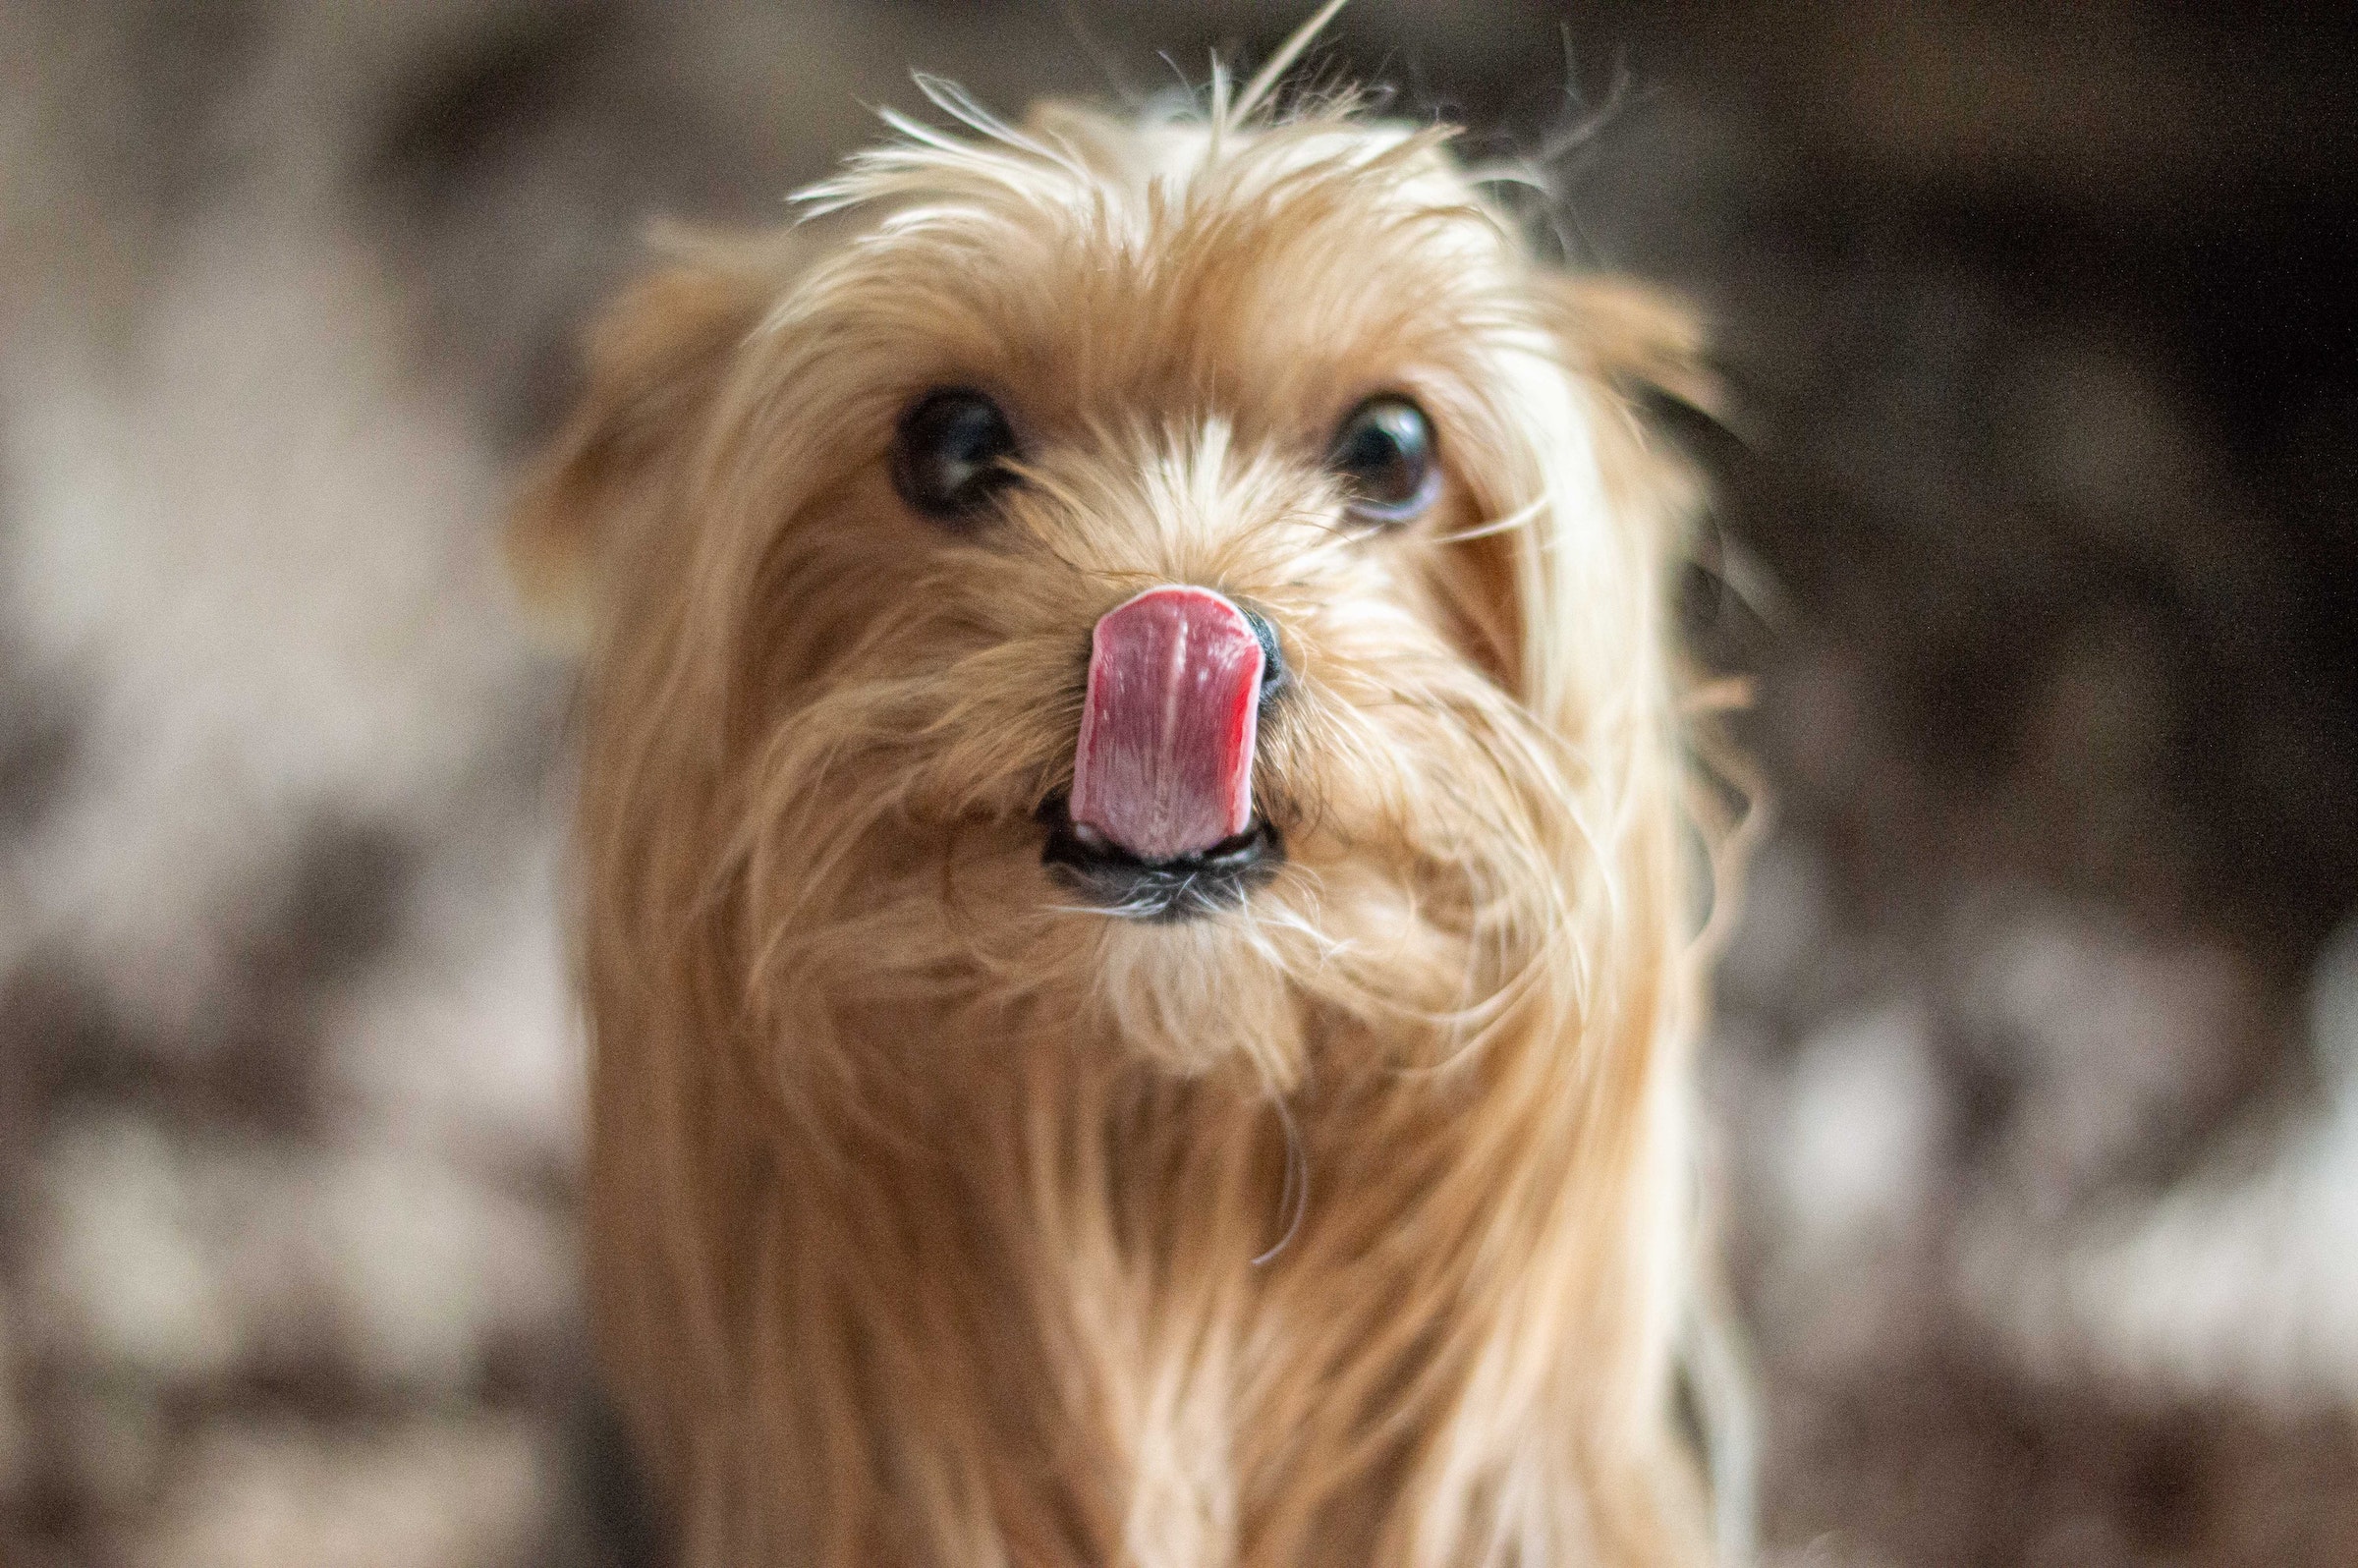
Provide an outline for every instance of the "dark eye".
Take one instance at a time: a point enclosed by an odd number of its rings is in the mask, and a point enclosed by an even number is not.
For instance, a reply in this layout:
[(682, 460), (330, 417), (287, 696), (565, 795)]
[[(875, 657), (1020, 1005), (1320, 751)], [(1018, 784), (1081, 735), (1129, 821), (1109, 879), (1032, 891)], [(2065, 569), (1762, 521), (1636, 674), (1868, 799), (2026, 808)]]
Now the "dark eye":
[(1347, 511), (1354, 517), (1372, 523), (1401, 523), (1416, 517), (1430, 505), (1438, 491), (1438, 471), (1433, 459), (1434, 435), (1429, 419), (1413, 401), (1387, 394), (1367, 400), (1349, 415), (1338, 429), (1329, 453), (1329, 467), (1348, 481), (1352, 491)]
[(892, 478), (897, 492), (915, 509), (938, 519), (962, 519), (973, 514), (1015, 477), (1004, 462), (1018, 452), (1014, 431), (999, 408), (985, 395), (969, 389), (947, 389), (929, 393), (912, 407), (899, 423), (891, 460)]

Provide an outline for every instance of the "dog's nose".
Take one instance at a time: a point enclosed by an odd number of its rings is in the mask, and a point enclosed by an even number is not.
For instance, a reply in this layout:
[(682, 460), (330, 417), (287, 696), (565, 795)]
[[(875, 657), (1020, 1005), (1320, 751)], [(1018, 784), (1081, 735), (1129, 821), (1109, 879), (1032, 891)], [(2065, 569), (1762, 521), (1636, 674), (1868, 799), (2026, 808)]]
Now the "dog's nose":
[(1274, 628), (1265, 617), (1255, 611), (1245, 610), (1243, 614), (1262, 649), (1263, 661), (1260, 690), (1263, 700), (1283, 685), (1288, 673)]
[(1253, 820), (1252, 784), (1259, 708), (1276, 644), (1268, 627), (1211, 588), (1168, 585), (1144, 591), (1104, 615), (1095, 626), (1070, 805), (1074, 827), (1098, 836), (1145, 863), (1168, 863), (1199, 855), (1245, 832)]

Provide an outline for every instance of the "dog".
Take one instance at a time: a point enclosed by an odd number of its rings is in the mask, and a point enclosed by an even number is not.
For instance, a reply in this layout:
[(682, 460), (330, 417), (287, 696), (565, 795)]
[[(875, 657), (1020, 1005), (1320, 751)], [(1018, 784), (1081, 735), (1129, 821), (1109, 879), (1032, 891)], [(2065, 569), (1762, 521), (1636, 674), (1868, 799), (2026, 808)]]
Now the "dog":
[(594, 1048), (588, 1200), (592, 1308), (605, 1371), (687, 1564), (1690, 1565), (1713, 1560), (1709, 1497), (1678, 1378), (1698, 1265), (1688, 1097), (1700, 991), (1694, 735), (1669, 600), (1700, 486), (1641, 416), (1648, 395), (1710, 399), (1702, 334), (1685, 308), (1638, 285), (1546, 266), (1442, 129), (1382, 120), (1346, 98), (1300, 93), (1279, 113), (1267, 72), (1209, 110), (1131, 117), (1051, 102), (1013, 125), (927, 82), (951, 128), (910, 120), (803, 197), (802, 219), (776, 234), (680, 237), (593, 330), (583, 400), (519, 503), (510, 541), (535, 601), (589, 628), (580, 820), (584, 989)]

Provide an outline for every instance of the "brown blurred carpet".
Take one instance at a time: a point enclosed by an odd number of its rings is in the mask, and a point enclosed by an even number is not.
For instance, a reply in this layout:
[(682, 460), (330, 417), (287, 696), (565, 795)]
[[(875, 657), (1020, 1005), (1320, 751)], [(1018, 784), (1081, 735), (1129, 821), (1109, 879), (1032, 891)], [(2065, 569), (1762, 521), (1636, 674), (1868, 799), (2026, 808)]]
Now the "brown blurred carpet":
[[(1744, 398), (1739, 439), (1691, 429), (1727, 496), (1687, 600), (1706, 656), (1761, 679), (1743, 733), (1778, 802), (1726, 972), (1706, 1087), (1732, 1266), (1765, 1396), (1763, 1536), (1776, 1564), (2338, 1565), (2358, 1554), (2358, 312), (2353, 312), (2352, 28), (2272, 12), (2237, 21), (2133, 6), (1576, 7), (1364, 2), (1339, 28), (1335, 59), (1398, 84), (1400, 112), (1463, 115), (1484, 150), (1536, 148), (1611, 100), (1601, 131), (1563, 139), (1552, 230), (1574, 259), (1669, 277), (1712, 305)], [(647, 1531), (585, 1369), (571, 1257), (580, 1063), (559, 934), (568, 670), (515, 631), (491, 541), (507, 477), (568, 392), (571, 334), (654, 213), (763, 222), (926, 65), (1012, 108), (1036, 90), (1164, 91), (1222, 41), (1264, 54), (1297, 8), (926, 4), (70, 4), (0, 3), (0, 1561), (35, 1565), (580, 1565), (643, 1561)]]

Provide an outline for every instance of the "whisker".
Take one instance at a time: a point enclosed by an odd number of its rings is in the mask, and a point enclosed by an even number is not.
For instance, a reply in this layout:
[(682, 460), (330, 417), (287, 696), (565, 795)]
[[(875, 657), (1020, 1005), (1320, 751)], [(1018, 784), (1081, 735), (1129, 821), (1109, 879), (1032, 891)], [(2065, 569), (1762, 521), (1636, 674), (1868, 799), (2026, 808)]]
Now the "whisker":
[(1423, 541), (1432, 545), (1449, 545), (1501, 534), (1527, 527), (1546, 511), (1546, 498), (1543, 497), (1499, 519), (1453, 532), (1433, 535)]
[(1298, 1126), (1284, 1097), (1280, 1094), (1269, 1101), (1282, 1123), (1287, 1145), (1285, 1174), (1280, 1196), (1281, 1213), (1291, 1200), (1291, 1212), (1285, 1229), (1276, 1243), (1251, 1260), (1252, 1266), (1259, 1267), (1266, 1264), (1284, 1251), (1297, 1236), (1307, 1212), (1310, 1193), (1310, 1169), (1307, 1150)]

